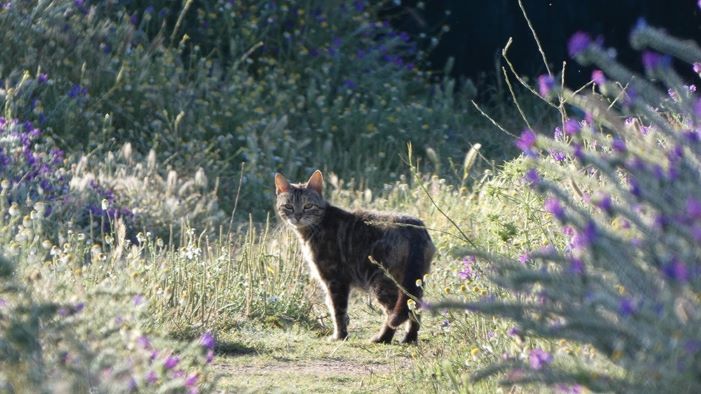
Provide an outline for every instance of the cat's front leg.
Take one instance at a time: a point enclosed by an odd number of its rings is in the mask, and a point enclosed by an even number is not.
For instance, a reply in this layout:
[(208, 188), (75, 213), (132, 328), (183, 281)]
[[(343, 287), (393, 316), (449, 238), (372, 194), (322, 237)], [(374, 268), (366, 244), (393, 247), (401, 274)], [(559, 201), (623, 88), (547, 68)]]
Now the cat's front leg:
[(332, 280), (326, 284), (327, 290), (327, 304), (334, 323), (334, 332), (330, 339), (333, 340), (344, 340), (348, 335), (347, 328), (349, 320), (347, 313), (347, 309), (350, 290), (349, 284), (336, 280)]

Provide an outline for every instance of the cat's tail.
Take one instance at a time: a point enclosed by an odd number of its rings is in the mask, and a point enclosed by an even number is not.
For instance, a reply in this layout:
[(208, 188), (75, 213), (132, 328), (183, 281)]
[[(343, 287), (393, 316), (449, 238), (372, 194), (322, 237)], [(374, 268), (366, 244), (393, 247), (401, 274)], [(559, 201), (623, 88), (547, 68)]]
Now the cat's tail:
[(423, 289), (419, 282), (430, 269), (431, 261), (436, 250), (427, 232), (420, 237), (413, 237), (418, 239), (412, 239), (410, 243), (410, 248), (404, 276), (401, 285), (404, 290), (400, 289), (398, 297), (391, 316), (390, 326), (396, 328), (410, 318), (408, 305), (407, 303), (410, 298), (417, 302), (417, 308), (423, 295)]

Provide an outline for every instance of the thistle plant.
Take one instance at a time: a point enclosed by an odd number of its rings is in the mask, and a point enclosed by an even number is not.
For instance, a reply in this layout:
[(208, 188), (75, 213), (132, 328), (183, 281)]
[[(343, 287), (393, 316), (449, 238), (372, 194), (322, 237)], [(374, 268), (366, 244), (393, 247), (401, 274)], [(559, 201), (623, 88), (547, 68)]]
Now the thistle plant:
[[(589, 346), (608, 361), (608, 369), (597, 369), (560, 353), (554, 357), (550, 348), (534, 347), (524, 354), (512, 356), (476, 373), (478, 380), (503, 371), (505, 382), (526, 384), (536, 382), (563, 387), (584, 386), (595, 391), (652, 392), (674, 391), (695, 392), (701, 390), (701, 381), (698, 376), (701, 333), (698, 329), (701, 316), (699, 264), (701, 233), (700, 145), (701, 107), (694, 83), (686, 83), (673, 67), (672, 56), (697, 73), (701, 70), (701, 52), (695, 43), (677, 39), (642, 22), (631, 33), (632, 46), (641, 50), (645, 76), (636, 74), (617, 62), (600, 42), (581, 32), (574, 35), (569, 43), (569, 54), (582, 64), (598, 66), (592, 77), (593, 81), (576, 91), (558, 85), (550, 74), (539, 78), (538, 92), (560, 110), (562, 120), (551, 138), (526, 129), (515, 143), (525, 154), (528, 168), (522, 179), (543, 197), (543, 213), (559, 224), (563, 233), (518, 259), (475, 250), (469, 254), (493, 263), (492, 281), (517, 296), (464, 304), (469, 309), (514, 320), (519, 337), (562, 339)], [(567, 115), (576, 112), (570, 105), (581, 109), (582, 118)]]

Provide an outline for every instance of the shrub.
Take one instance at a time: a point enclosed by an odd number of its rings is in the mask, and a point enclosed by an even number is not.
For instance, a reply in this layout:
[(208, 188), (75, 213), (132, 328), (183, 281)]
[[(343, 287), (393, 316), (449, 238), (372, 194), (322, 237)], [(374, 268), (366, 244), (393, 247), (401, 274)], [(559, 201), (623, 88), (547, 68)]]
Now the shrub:
[(686, 85), (672, 67), (671, 57), (654, 51), (666, 53), (693, 64), (697, 73), (701, 52), (693, 42), (678, 40), (641, 22), (630, 36), (634, 47), (646, 50), (642, 56), (647, 78), (637, 75), (615, 61), (604, 47), (584, 33), (577, 33), (569, 42), (569, 53), (584, 64), (593, 63), (603, 71), (595, 71), (594, 82), (576, 91), (545, 85), (540, 94), (582, 108), (585, 119), (565, 119), (552, 139), (526, 130), (517, 141), (531, 167), (523, 179), (544, 197), (544, 211), (560, 224), (566, 241), (563, 245), (556, 236), (545, 248), (532, 251), (520, 262), (512, 256), (497, 256), (477, 249), (469, 253), (493, 262), (492, 281), (519, 296), (468, 303), (468, 309), (515, 320), (522, 335), (538, 338), (559, 338), (590, 345), (610, 363), (590, 365), (568, 361), (539, 348), (509, 358), (475, 374), (477, 379), (507, 370), (505, 382), (581, 385), (595, 391), (698, 391), (699, 316), (699, 186), (699, 104), (694, 85)]

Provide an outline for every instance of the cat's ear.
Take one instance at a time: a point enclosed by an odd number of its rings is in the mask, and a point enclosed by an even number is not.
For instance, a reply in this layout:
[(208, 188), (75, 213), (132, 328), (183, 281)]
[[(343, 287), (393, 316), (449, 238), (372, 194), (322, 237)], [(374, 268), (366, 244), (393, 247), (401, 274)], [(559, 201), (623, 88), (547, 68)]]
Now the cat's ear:
[(323, 176), (321, 172), (322, 171), (316, 170), (309, 179), (306, 185), (306, 188), (311, 189), (317, 192), (320, 196), (322, 195), (323, 185)]
[(287, 192), (290, 190), (291, 186), (289, 182), (282, 174), (276, 172), (275, 176), (275, 180), (276, 194), (279, 194)]

